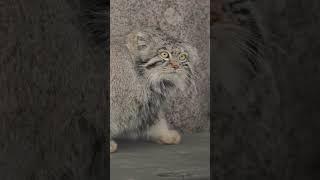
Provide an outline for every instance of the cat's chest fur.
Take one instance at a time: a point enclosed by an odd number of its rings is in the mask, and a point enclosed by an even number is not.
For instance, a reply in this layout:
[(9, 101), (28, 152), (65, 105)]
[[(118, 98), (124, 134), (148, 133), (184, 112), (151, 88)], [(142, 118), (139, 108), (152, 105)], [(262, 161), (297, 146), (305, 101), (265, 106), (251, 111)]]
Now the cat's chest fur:
[(157, 93), (150, 91), (150, 88), (145, 85), (144, 82), (145, 80), (138, 77), (136, 72), (130, 55), (125, 45), (126, 44), (116, 44), (111, 47), (110, 52), (110, 56), (115, 58), (110, 58), (110, 110), (111, 114), (110, 118), (111, 124), (117, 124), (121, 126), (121, 128), (126, 129), (144, 128), (144, 126), (149, 126), (155, 122), (152, 120), (156, 120), (156, 116), (160, 108), (164, 103), (164, 97)]

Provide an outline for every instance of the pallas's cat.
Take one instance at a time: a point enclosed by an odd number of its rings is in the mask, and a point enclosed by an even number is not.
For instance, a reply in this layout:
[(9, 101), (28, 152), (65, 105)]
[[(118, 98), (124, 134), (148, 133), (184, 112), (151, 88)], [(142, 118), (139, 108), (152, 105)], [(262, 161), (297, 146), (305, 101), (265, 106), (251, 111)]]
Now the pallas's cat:
[(162, 144), (178, 144), (181, 140), (180, 134), (175, 130), (170, 130), (164, 115), (164, 108), (166, 108), (166, 103), (169, 98), (174, 98), (175, 93), (187, 93), (193, 87), (194, 77), (193, 66), (198, 57), (196, 49), (185, 42), (183, 42), (164, 33), (158, 28), (145, 28), (142, 30), (137, 30), (132, 32), (124, 38), (111, 38), (110, 55), (110, 138), (110, 152), (115, 152), (118, 146), (114, 139), (118, 137), (141, 138), (153, 141)]

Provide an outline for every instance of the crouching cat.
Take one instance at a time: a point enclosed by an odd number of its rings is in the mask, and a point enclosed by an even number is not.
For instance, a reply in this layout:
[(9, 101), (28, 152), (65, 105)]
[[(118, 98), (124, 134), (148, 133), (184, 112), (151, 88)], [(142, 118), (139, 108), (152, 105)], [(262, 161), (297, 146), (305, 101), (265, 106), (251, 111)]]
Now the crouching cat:
[(186, 93), (193, 89), (194, 79), (193, 65), (198, 58), (195, 48), (162, 32), (159, 28), (146, 28), (132, 32), (125, 39), (117, 38), (111, 38), (110, 61), (110, 153), (116, 151), (118, 146), (114, 139), (118, 137), (142, 138), (156, 142), (160, 144), (178, 144), (181, 140), (180, 134), (175, 130), (170, 130), (164, 115), (164, 108), (166, 108), (166, 103), (169, 98), (174, 98), (174, 93)]

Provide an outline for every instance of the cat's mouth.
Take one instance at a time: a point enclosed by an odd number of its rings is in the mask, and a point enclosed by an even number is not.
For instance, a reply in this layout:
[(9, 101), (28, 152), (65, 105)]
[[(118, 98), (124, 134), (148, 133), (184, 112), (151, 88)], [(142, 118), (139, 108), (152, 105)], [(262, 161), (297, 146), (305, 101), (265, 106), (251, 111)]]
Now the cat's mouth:
[(181, 75), (183, 73), (182, 70), (178, 69), (169, 69), (165, 71), (165, 74), (167, 74), (171, 76), (175, 74), (176, 75)]

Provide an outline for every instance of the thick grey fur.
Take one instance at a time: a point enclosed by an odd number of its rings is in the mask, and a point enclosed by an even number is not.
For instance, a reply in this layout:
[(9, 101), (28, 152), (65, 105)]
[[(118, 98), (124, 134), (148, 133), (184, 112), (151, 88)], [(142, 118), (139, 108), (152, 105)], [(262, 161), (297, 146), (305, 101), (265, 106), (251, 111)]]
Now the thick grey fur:
[[(194, 88), (194, 77), (193, 66), (198, 58), (196, 49), (186, 43), (176, 39), (162, 32), (159, 28), (153, 27), (149, 27), (142, 30), (136, 30), (130, 33), (126, 36), (116, 37), (111, 37), (110, 62), (110, 110), (111, 114), (110, 121), (110, 139), (121, 136), (132, 138), (142, 137), (147, 138), (146, 133), (150, 127), (154, 126), (159, 120), (159, 113), (163, 112), (168, 99), (172, 99), (177, 92), (184, 93), (192, 93)], [(159, 56), (158, 50), (165, 47), (169, 51), (176, 48), (181, 48), (189, 54), (188, 59), (184, 64), (180, 62), (179, 68), (175, 71), (164, 61), (162, 62)], [(148, 64), (153, 61), (159, 62), (159, 64), (152, 66)]]
[[(198, 49), (199, 60), (194, 67), (194, 71), (197, 72), (197, 81), (195, 82), (197, 89), (197, 93), (193, 93), (188, 96), (178, 93), (173, 100), (169, 100), (169, 109), (165, 114), (166, 118), (174, 128), (186, 132), (208, 129), (209, 125), (209, 105), (210, 89), (209, 85), (210, 69), (209, 43), (210, 31), (209, 25), (210, 15), (210, 0), (164, 0), (160, 1), (148, 0), (112, 0), (110, 3), (110, 15), (111, 20), (110, 22), (111, 36), (124, 36), (136, 29), (148, 26), (159, 26), (162, 31), (172, 36), (187, 42)], [(111, 41), (111, 46), (114, 44)]]

